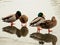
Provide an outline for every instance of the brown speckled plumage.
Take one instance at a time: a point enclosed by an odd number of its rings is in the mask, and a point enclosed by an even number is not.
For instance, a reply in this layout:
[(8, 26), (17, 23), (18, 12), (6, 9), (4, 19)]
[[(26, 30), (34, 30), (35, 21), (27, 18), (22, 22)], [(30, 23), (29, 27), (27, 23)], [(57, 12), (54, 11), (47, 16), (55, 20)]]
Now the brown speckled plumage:
[(57, 21), (54, 16), (53, 16), (51, 20), (47, 20), (40, 24), (41, 27), (47, 29), (53, 28), (55, 25), (56, 27)]
[(20, 19), (21, 23), (26, 23), (28, 21), (28, 17), (25, 15), (21, 15), (19, 19)]

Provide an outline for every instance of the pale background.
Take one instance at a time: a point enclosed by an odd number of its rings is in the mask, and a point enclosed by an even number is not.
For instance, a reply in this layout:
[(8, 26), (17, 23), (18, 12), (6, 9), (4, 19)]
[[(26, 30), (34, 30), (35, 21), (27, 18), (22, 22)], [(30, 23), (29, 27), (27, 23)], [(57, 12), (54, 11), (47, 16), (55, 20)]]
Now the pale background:
[[(53, 28), (52, 28), (53, 32), (52, 33), (53, 35), (56, 35), (58, 39), (58, 41), (57, 41), (57, 45), (60, 45), (60, 31), (59, 31), (60, 30), (60, 23), (59, 22), (60, 22), (60, 9), (59, 8), (60, 8), (60, 0), (0, 0), (0, 36), (1, 38), (0, 38), (0, 45), (40, 45), (38, 44), (38, 41), (33, 40), (33, 39), (29, 38), (30, 34), (34, 32), (36, 32), (36, 28), (30, 27), (29, 24), (34, 18), (37, 17), (37, 15), (39, 12), (43, 12), (46, 17), (46, 19), (51, 19), (52, 16), (55, 16), (56, 17), (58, 23), (57, 23), (57, 26)], [(8, 15), (13, 14), (18, 10), (22, 12), (22, 14), (24, 14), (28, 16), (29, 19), (29, 21), (28, 21), (28, 26), (27, 26), (29, 30), (29, 34), (25, 37), (18, 38), (15, 34), (12, 35), (12, 34), (9, 34), (9, 33), (4, 32), (2, 30), (3, 27), (10, 25), (9, 23), (2, 22), (1, 18), (5, 16), (8, 16)], [(21, 24), (20, 21), (18, 20), (15, 22), (15, 26), (20, 29), (21, 28)], [(47, 33), (47, 30), (44, 29), (41, 31), (42, 33)], [(51, 43), (45, 43), (45, 45), (51, 45)], [(7, 38), (4, 38), (4, 37), (7, 37)], [(3, 38), (2, 37), (3, 37)]]

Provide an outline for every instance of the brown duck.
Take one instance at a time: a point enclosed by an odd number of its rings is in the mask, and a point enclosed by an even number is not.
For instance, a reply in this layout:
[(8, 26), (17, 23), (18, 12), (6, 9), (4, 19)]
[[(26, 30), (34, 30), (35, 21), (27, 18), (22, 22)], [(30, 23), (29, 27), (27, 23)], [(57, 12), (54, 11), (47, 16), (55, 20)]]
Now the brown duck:
[(19, 18), (22, 24), (20, 25), (25, 26), (27, 25), (28, 17), (25, 15), (21, 15), (20, 18)]
[(35, 26), (40, 26), (41, 28), (48, 29), (48, 33), (52, 32), (52, 30), (49, 30), (52, 28), (56, 26), (57, 22), (56, 18), (55, 17), (54, 15), (51, 20), (46, 20), (41, 23), (34, 25)]

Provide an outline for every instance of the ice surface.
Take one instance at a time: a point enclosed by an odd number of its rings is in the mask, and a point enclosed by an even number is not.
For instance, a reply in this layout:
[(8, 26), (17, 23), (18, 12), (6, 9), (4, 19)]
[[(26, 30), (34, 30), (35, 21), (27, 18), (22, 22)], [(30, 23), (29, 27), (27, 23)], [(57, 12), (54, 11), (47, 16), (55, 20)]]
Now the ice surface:
[[(60, 45), (60, 4), (58, 4), (54, 1), (60, 2), (59, 0), (54, 0), (56, 1), (52, 0), (12, 0), (12, 2), (4, 2), (0, 1), (0, 38), (1, 36), (0, 41), (0, 45), (39, 45), (38, 41), (34, 40), (33, 39), (29, 37), (31, 33), (38, 31), (36, 29), (36, 27), (30, 27), (29, 24), (36, 16), (37, 18), (37, 14), (40, 12), (43, 12), (46, 17), (46, 19), (49, 19), (53, 16), (55, 16), (58, 22), (56, 27), (52, 28), (53, 29), (50, 29), (54, 31), (50, 33), (56, 35), (58, 39), (57, 44), (58, 45)], [(12, 34), (5, 32), (4, 32), (2, 28), (7, 26), (11, 26), (10, 25), (9, 23), (2, 22), (1, 18), (7, 16), (11, 14), (13, 14), (18, 10), (20, 10), (22, 13), (23, 14), (27, 15), (29, 19), (29, 21), (27, 23), (27, 27), (29, 32), (28, 33), (25, 37), (23, 36), (19, 37), (18, 38), (16, 34)], [(15, 25), (14, 26), (19, 29), (23, 28), (21, 26), (21, 24), (19, 20), (18, 19), (15, 23), (14, 21)], [(41, 33), (47, 33), (47, 29), (43, 29), (42, 31), (41, 29)], [(53, 45), (50, 43), (46, 43), (43, 45)], [(1, 2), (2, 2), (2, 3), (1, 4)], [(51, 4), (51, 2), (52, 2), (52, 3)], [(6, 38), (5, 39), (5, 37), (6, 37)]]

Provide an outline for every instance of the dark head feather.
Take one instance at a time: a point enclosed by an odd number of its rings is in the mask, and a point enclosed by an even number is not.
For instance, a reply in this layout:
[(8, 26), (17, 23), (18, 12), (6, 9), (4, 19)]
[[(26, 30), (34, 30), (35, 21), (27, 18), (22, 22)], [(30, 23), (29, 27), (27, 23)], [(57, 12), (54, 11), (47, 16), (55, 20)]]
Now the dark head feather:
[(16, 15), (21, 16), (21, 12), (19, 10), (18, 12), (17, 10)]
[(43, 17), (43, 13), (41, 11), (39, 14), (38, 12), (38, 17)]
[(17, 11), (16, 14), (16, 19), (17, 19), (21, 16), (21, 12), (19, 11)]

